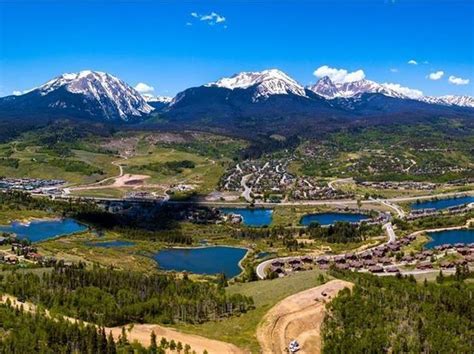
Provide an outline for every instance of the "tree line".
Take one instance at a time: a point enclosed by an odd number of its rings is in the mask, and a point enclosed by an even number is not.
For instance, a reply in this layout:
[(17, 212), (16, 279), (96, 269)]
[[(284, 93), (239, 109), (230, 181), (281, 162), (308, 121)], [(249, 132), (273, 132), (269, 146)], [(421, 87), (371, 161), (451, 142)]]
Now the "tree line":
[(211, 320), (215, 320), (243, 313), (253, 308), (253, 299), (239, 294), (227, 295), (224, 290), (223, 283), (199, 282), (190, 280), (187, 276), (181, 277), (168, 274), (156, 274), (148, 275), (137, 272), (124, 271), (97, 267), (87, 268), (82, 264), (67, 266), (59, 264), (50, 272), (44, 272), (42, 276), (33, 273), (15, 272), (5, 275), (0, 275), (0, 291), (11, 294), (22, 300), (27, 300), (41, 305), (55, 312), (104, 326), (116, 326), (132, 322), (173, 323), (177, 322), (200, 323)]

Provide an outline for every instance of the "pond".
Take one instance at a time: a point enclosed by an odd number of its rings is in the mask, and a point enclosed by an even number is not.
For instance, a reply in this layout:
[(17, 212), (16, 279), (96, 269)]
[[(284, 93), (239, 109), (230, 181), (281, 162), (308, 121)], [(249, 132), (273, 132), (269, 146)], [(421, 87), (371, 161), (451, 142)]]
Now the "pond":
[(27, 223), (16, 221), (7, 226), (0, 225), (0, 232), (16, 233), (18, 239), (27, 239), (34, 243), (57, 237), (84, 231), (89, 228), (85, 225), (80, 223), (73, 219), (67, 218), (59, 219), (35, 220)]
[(225, 214), (238, 214), (242, 216), (243, 220), (243, 224), (252, 227), (261, 227), (270, 225), (272, 221), (273, 210), (269, 209), (259, 208), (252, 209), (246, 208), (222, 208), (219, 210)]
[(123, 247), (127, 247), (135, 245), (135, 243), (134, 242), (118, 240), (113, 240), (113, 241), (93, 242), (87, 242), (86, 245), (93, 247), (113, 248), (118, 247), (116, 248)]
[(339, 221), (345, 222), (356, 223), (361, 221), (370, 219), (369, 215), (357, 213), (344, 213), (329, 212), (325, 213), (321, 213), (304, 215), (301, 219), (300, 222), (301, 225), (307, 226), (314, 222), (318, 222), (322, 226), (328, 226), (334, 224)]
[(435, 210), (450, 208), (448, 207), (458, 206), (466, 204), (473, 203), (474, 201), (474, 196), (464, 196), (466, 197), (449, 198), (445, 199), (433, 200), (424, 201), (417, 203), (411, 204), (411, 208), (415, 210), (424, 209), (437, 209)]
[(459, 229), (457, 230), (450, 230), (435, 232), (429, 232), (428, 235), (431, 239), (425, 246), (425, 248), (430, 249), (435, 247), (439, 245), (461, 243), (465, 244), (474, 243), (474, 229)]
[(212, 274), (224, 273), (229, 279), (236, 276), (242, 272), (238, 262), (247, 254), (247, 249), (222, 246), (215, 247), (185, 248), (175, 248), (165, 249), (156, 253), (153, 257), (157, 262), (160, 269), (168, 270), (192, 272), (192, 273), (214, 275)]

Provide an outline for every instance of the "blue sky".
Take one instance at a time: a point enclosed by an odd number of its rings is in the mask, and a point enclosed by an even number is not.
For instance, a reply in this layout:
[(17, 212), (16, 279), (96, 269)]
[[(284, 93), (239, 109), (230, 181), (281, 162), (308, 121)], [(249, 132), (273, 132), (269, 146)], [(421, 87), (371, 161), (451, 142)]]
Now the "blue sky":
[[(155, 94), (172, 95), (188, 87), (200, 85), (237, 72), (279, 68), (305, 85), (317, 81), (313, 73), (318, 68), (325, 65), (333, 69), (346, 69), (348, 74), (361, 69), (367, 79), (418, 89), (429, 95), (456, 94), (474, 95), (474, 1), (448, 0), (444, 1), (396, 0), (271, 1), (231, 0), (209, 1), (118, 1), (0, 0), (0, 96), (35, 87), (62, 73), (88, 69), (106, 71), (119, 77), (134, 86), (140, 82), (153, 86)], [(327, 69), (336, 77), (344, 77), (344, 72)], [(413, 59), (417, 64), (408, 64)]]

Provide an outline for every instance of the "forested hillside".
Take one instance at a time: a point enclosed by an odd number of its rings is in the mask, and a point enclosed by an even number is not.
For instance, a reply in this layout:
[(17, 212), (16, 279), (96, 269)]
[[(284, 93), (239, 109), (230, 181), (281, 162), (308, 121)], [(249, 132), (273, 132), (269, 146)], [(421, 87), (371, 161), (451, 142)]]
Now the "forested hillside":
[(356, 285), (351, 292), (346, 288), (328, 305), (329, 313), (324, 322), (323, 337), (325, 353), (379, 353), (383, 352), (406, 353), (470, 353), (474, 347), (474, 308), (473, 303), (474, 283), (464, 283), (459, 273), (457, 279), (447, 280), (438, 276), (438, 283), (417, 284), (414, 278), (399, 279), (394, 277), (380, 277), (355, 274), (350, 276)]
[(86, 268), (80, 264), (76, 266), (65, 267), (59, 266), (42, 276), (31, 273), (12, 273), (8, 275), (0, 275), (0, 291), (16, 296), (20, 299), (43, 305), (52, 311), (97, 324), (107, 326), (123, 325), (130, 322), (147, 322), (172, 323), (178, 321), (197, 323), (221, 318), (248, 311), (253, 305), (252, 299), (238, 294), (227, 296), (222, 286), (223, 282), (218, 284), (191, 281), (185, 276), (180, 278), (170, 275), (153, 275), (100, 268)]

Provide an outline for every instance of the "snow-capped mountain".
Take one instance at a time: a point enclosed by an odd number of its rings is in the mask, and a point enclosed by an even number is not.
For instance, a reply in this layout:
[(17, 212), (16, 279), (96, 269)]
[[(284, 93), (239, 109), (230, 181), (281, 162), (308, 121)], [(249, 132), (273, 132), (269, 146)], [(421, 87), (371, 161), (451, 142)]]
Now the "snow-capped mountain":
[(169, 104), (173, 99), (172, 97), (166, 96), (155, 96), (148, 94), (142, 94), (142, 96), (147, 103), (158, 102), (158, 103)]
[(123, 81), (107, 73), (95, 71), (86, 70), (76, 73), (66, 73), (51, 80), (37, 88), (22, 95), (6, 97), (0, 104), (15, 105), (17, 108), (49, 115), (60, 115), (72, 117), (91, 117), (95, 119), (129, 121), (138, 119), (149, 114), (153, 109), (137, 91)]
[(409, 98), (401, 93), (387, 87), (382, 84), (379, 84), (373, 81), (364, 79), (356, 81), (343, 83), (333, 83), (330, 78), (326, 76), (320, 79), (315, 85), (306, 87), (313, 92), (325, 98), (330, 99), (337, 98), (335, 97), (349, 98), (366, 93), (379, 93), (389, 97), (402, 98)]
[(299, 84), (293, 79), (281, 71), (276, 69), (270, 69), (259, 72), (242, 72), (226, 78), (222, 78), (218, 81), (207, 84), (204, 86), (211, 87), (215, 87), (226, 88), (231, 90), (238, 89), (247, 89), (253, 87), (255, 91), (253, 95), (253, 100), (256, 101), (266, 98), (273, 95), (282, 95), (291, 94), (306, 97), (306, 93), (304, 87)]
[(463, 95), (465, 96), (447, 95), (438, 97), (428, 96), (421, 97), (419, 100), (427, 103), (452, 106), (469, 107), (474, 108), (474, 97)]

